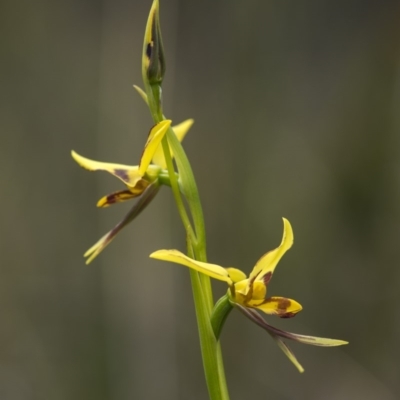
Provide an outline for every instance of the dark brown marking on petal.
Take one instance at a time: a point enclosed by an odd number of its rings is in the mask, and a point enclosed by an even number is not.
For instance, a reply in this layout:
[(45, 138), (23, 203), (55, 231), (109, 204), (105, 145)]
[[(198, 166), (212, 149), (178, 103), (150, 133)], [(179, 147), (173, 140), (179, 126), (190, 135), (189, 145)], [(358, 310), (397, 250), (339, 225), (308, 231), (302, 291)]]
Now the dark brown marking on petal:
[(281, 315), (278, 314), (279, 317), (282, 318), (291, 318), (296, 316), (297, 314), (298, 313), (289, 312)]
[(118, 177), (125, 181), (129, 181), (129, 176), (126, 170), (124, 169), (114, 169), (114, 174)]
[(122, 201), (135, 197), (135, 194), (128, 190), (124, 191), (115, 192), (110, 194), (106, 197), (107, 201), (107, 204), (110, 205), (120, 201)]
[(271, 271), (269, 272), (265, 275), (264, 274), (263, 281), (266, 286), (269, 284), (269, 283), (272, 277), (272, 273)]
[(110, 205), (116, 203), (117, 196), (115, 194), (111, 194), (106, 197), (106, 201), (107, 205)]
[(149, 60), (151, 58), (153, 45), (152, 42), (150, 43), (148, 43), (146, 49), (146, 55)]
[(252, 299), (253, 293), (253, 286), (254, 282), (260, 273), (262, 271), (260, 271), (252, 278), (251, 279), (249, 283), (249, 291), (246, 296), (245, 299), (245, 303), (246, 303)]
[(283, 311), (283, 312), (287, 310), (290, 306), (291, 305), (291, 301), (289, 299), (285, 298), (281, 298), (277, 301), (278, 311)]

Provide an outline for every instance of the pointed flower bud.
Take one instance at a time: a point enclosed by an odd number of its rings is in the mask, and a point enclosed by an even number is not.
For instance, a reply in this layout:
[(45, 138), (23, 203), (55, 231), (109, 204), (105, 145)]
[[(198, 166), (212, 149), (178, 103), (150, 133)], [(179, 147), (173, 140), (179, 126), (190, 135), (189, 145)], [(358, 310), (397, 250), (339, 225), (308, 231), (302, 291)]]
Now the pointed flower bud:
[(159, 18), (159, 0), (154, 0), (150, 12), (147, 23), (145, 34), (143, 50), (142, 67), (143, 80), (151, 85), (161, 85), (165, 72), (165, 62)]

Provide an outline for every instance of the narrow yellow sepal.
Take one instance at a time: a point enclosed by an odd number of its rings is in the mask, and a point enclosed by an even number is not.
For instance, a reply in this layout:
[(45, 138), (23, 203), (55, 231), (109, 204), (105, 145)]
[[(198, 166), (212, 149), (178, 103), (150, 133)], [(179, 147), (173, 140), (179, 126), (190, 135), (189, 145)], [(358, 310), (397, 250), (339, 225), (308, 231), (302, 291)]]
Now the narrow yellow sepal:
[(276, 342), (279, 347), (298, 370), (300, 373), (304, 373), (304, 369), (297, 359), (293, 353), (283, 340), (277, 336), (271, 334), (271, 335)]
[(150, 132), (140, 161), (139, 169), (139, 173), (142, 177), (145, 173), (152, 160), (155, 152), (157, 148), (160, 144), (172, 121), (170, 120), (163, 120), (152, 128)]
[(323, 347), (335, 347), (339, 346), (346, 345), (350, 342), (336, 339), (318, 337), (298, 334), (290, 333), (291, 337), (292, 340), (297, 341), (301, 343), (306, 344)]
[(84, 253), (84, 258), (88, 257), (86, 260), (86, 265), (90, 264), (105, 247), (110, 243), (113, 238), (114, 237), (108, 237), (110, 236), (110, 232), (106, 234), (100, 239), (90, 248)]
[[(182, 142), (182, 141), (193, 124), (195, 120), (191, 119), (188, 119), (173, 127), (172, 128), (179, 141)], [(154, 164), (159, 165), (162, 169), (166, 169), (167, 167), (161, 143), (154, 153), (152, 160)], [(170, 152), (172, 159), (174, 156), (172, 150), (170, 146)]]
[(211, 277), (218, 280), (227, 282), (230, 286), (232, 283), (232, 281), (227, 270), (224, 268), (218, 265), (206, 263), (191, 259), (182, 253), (176, 250), (161, 250), (151, 253), (150, 258), (152, 258), (175, 263), (188, 267)]
[(274, 250), (269, 252), (262, 256), (256, 264), (249, 276), (250, 280), (256, 276), (256, 280), (262, 280), (265, 275), (269, 273), (273, 273), (275, 268), (279, 261), (285, 253), (285, 252), (291, 248), (294, 239), (293, 235), (293, 231), (290, 223), (287, 219), (283, 218), (284, 229), (283, 233), (283, 237), (280, 246)]
[(71, 151), (71, 154), (75, 161), (82, 167), (90, 171), (105, 171), (111, 174), (119, 179), (129, 187), (133, 187), (137, 184), (141, 177), (138, 166), (131, 166), (120, 164), (109, 163), (92, 160), (84, 157), (78, 154), (74, 151)]

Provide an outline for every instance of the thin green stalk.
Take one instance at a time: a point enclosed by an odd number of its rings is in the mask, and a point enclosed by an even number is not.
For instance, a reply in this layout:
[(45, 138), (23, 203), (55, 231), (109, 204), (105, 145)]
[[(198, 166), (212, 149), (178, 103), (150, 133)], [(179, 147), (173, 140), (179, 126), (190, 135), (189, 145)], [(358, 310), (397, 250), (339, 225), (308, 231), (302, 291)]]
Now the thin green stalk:
[[(178, 210), (187, 234), (188, 250), (188, 255), (200, 261), (206, 262), (206, 242), (204, 218), (196, 182), (188, 159), (172, 128), (169, 128), (166, 135), (162, 140), (162, 144), (172, 189)], [(203, 363), (210, 400), (229, 400), (229, 395), (227, 387), (220, 344), (215, 337), (210, 318), (213, 306), (213, 298), (210, 278), (195, 271), (190, 271), (191, 280)], [(157, 123), (165, 119), (162, 113), (158, 96), (154, 97), (154, 93), (158, 94), (162, 92), (145, 82), (148, 103), (153, 119)], [(178, 168), (181, 186), (178, 182), (171, 157), (169, 146), (171, 146)], [(181, 189), (185, 197), (193, 220), (194, 230), (191, 223), (182, 198)]]

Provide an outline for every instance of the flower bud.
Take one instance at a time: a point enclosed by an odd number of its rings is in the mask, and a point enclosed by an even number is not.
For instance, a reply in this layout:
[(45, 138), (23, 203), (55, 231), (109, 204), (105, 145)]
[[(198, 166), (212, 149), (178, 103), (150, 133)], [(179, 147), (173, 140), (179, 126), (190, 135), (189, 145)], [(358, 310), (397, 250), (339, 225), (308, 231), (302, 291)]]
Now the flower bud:
[(147, 23), (145, 34), (143, 50), (142, 69), (143, 78), (146, 83), (146, 81), (151, 85), (161, 85), (165, 72), (165, 62), (159, 18), (159, 0), (154, 0), (150, 12)]

